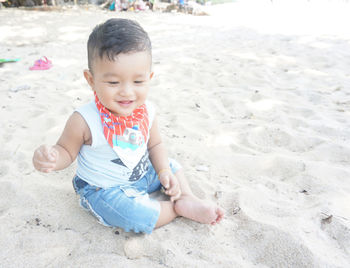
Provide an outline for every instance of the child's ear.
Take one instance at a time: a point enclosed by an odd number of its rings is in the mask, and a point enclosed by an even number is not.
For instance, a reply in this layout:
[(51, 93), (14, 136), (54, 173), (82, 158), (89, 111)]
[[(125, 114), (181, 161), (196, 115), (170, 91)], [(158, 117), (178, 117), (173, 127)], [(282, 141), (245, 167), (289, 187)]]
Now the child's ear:
[(89, 70), (85, 69), (84, 72), (84, 76), (86, 80), (92, 89), (94, 88), (94, 83), (93, 76), (91, 72)]

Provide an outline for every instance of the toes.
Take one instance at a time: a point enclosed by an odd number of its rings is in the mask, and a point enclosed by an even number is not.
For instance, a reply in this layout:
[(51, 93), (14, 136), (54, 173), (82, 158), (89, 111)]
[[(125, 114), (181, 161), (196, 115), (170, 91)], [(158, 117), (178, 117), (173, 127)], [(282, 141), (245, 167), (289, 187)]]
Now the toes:
[(218, 207), (216, 209), (216, 213), (218, 216), (218, 217), (222, 218), (224, 215), (224, 210), (222, 208)]
[(224, 210), (222, 208), (218, 207), (215, 212), (216, 212), (217, 217), (215, 221), (215, 224), (221, 222), (222, 218), (223, 220), (224, 214)]

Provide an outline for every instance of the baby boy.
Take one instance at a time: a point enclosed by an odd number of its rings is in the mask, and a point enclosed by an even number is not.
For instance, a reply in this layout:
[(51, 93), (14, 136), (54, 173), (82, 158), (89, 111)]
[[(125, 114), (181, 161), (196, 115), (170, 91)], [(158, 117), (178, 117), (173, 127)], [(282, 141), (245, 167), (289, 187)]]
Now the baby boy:
[[(88, 70), (84, 70), (84, 75), (94, 94), (94, 100), (78, 108), (70, 117), (56, 145), (42, 145), (34, 152), (33, 161), (34, 167), (41, 172), (49, 172), (66, 168), (77, 158), (77, 168), (76, 175), (73, 179), (73, 185), (80, 198), (80, 205), (94, 214), (103, 225), (120, 227), (127, 231), (150, 233), (156, 228), (169, 223), (179, 215), (204, 224), (218, 224), (224, 216), (223, 209), (213, 203), (197, 198), (192, 192), (180, 166), (176, 161), (168, 158), (166, 149), (161, 139), (155, 108), (147, 99), (150, 81), (153, 77), (151, 43), (148, 35), (138, 23), (125, 19), (110, 19), (95, 27), (88, 40)], [(161, 189), (163, 187), (170, 200), (158, 201), (149, 197), (150, 193)]]

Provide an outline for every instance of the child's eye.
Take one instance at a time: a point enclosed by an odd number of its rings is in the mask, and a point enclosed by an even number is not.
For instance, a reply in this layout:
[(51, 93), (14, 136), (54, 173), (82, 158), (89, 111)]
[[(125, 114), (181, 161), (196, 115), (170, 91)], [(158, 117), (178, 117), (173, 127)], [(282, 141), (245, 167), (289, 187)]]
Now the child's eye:
[(115, 81), (108, 81), (108, 84), (115, 85), (119, 84), (119, 82)]
[(136, 81), (134, 81), (134, 83), (139, 84), (143, 83), (145, 81), (138, 80)]

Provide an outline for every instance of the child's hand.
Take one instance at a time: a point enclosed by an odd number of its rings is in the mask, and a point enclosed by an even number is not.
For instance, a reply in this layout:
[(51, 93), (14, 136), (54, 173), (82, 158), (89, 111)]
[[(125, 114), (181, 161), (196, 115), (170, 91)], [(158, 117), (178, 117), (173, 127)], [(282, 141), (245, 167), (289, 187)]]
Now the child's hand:
[(165, 189), (165, 194), (169, 195), (172, 202), (177, 200), (179, 199), (181, 195), (181, 191), (180, 186), (178, 180), (174, 174), (169, 170), (170, 171), (166, 170), (168, 171), (164, 171), (159, 174), (159, 179), (161, 183)]
[(59, 153), (58, 152), (54, 147), (45, 145), (43, 145), (36, 149), (33, 156), (33, 164), (35, 168), (39, 171), (47, 173), (53, 171), (56, 166), (58, 158)]

